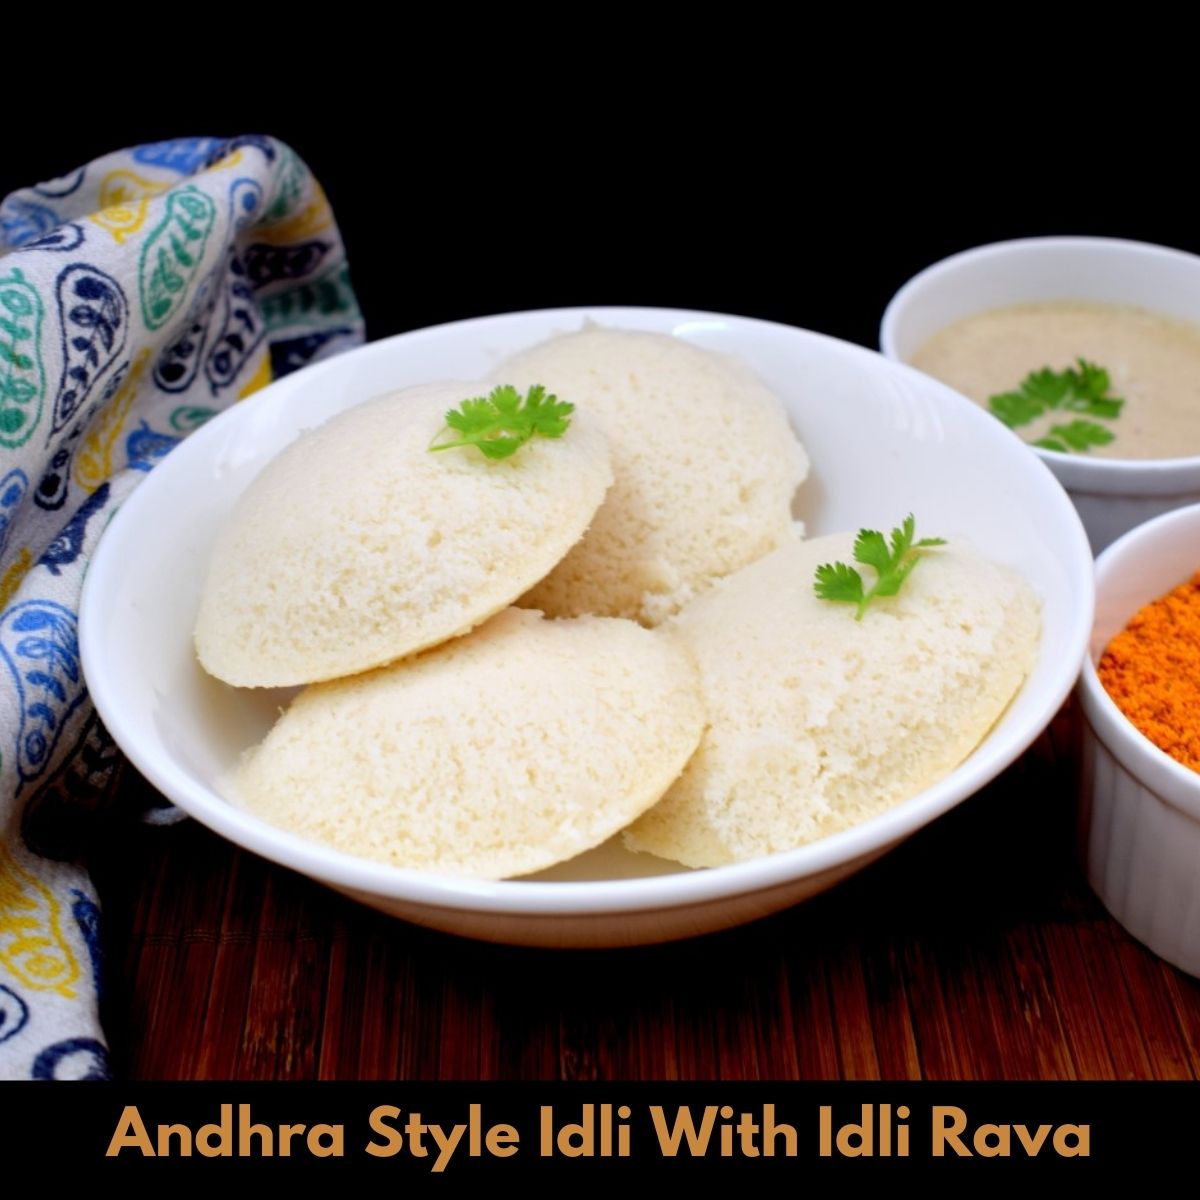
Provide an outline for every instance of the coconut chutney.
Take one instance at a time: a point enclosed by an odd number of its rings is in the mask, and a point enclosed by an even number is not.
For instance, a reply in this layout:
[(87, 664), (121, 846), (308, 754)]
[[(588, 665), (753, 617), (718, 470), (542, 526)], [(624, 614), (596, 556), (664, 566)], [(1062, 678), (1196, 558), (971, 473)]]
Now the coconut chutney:
[[(913, 366), (941, 380), (986, 408), (991, 396), (1016, 390), (1028, 373), (1048, 367), (1060, 372), (1082, 358), (1107, 369), (1111, 382), (1108, 394), (1125, 400), (1119, 417), (1099, 422), (1114, 435), (1112, 442), (1087, 451), (1095, 457), (1146, 459), (1200, 455), (1200, 326), (1136, 307), (1071, 301), (1057, 301), (992, 309), (955, 322), (936, 333), (910, 358)], [(1072, 420), (1077, 414), (1051, 410), (1015, 431), (1030, 443), (1049, 435), (1052, 426)]]

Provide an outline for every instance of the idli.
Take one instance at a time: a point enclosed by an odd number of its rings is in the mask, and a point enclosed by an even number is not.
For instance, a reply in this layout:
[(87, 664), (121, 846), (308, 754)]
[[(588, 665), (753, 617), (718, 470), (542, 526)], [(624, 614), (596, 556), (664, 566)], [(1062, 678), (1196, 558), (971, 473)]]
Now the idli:
[[(709, 724), (700, 748), (666, 797), (626, 831), (627, 846), (697, 867), (741, 861), (797, 847), (863, 822), (940, 780), (968, 755), (997, 721), (1033, 666), (1040, 632), (1040, 605), (1024, 579), (954, 543), (924, 553), (896, 596), (875, 598), (859, 621), (854, 606), (817, 599), (813, 582), (818, 564), (852, 561), (855, 536), (842, 533), (806, 542), (792, 541), (698, 597), (671, 625), (691, 648), (700, 671)], [(856, 566), (868, 587), (875, 577), (870, 568)]]
[(632, 618), (653, 626), (674, 612), (711, 581), (748, 564), (773, 549), (793, 526), (790, 507), (794, 492), (807, 474), (807, 459), (776, 396), (741, 362), (669, 335), (592, 327), (549, 340), (506, 360), (495, 373), (496, 380), (523, 387), (540, 382), (589, 413), (601, 427), (611, 447), (615, 481), (586, 535), (522, 602), (556, 617), (588, 613)]
[(653, 804), (677, 776), (700, 740), (704, 719), (694, 668), (685, 649), (668, 631), (649, 631), (629, 621), (598, 618), (550, 621), (531, 611), (510, 609), (468, 635), (417, 656), (368, 673), (310, 687), (301, 693), (241, 769), (233, 787), (243, 805), (267, 821), (344, 852), (401, 867), (494, 879), (538, 870), (597, 845)]
[(242, 686), (285, 686), (319, 681), (367, 670), (464, 633), (516, 600), (560, 560), (585, 531), (612, 479), (605, 437), (580, 407), (561, 438), (534, 438), (507, 459), (491, 460), (472, 447), (431, 453), (430, 444), (444, 428), (446, 412), (489, 389), (481, 384), (439, 384), (411, 388), (356, 406), (301, 436), (267, 465), (239, 500), (212, 553), (195, 630), (195, 646), (204, 669), (227, 683)]

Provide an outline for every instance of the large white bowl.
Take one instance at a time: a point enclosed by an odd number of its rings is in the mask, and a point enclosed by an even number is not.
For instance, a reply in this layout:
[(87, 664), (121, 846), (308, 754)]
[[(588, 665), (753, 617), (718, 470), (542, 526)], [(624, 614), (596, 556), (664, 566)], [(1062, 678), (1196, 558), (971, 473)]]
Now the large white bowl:
[(1082, 845), (1089, 881), (1113, 916), (1161, 957), (1195, 976), (1200, 976), (1200, 774), (1174, 760), (1142, 734), (1122, 713), (1100, 682), (1096, 666), (1110, 640), (1143, 607), (1190, 579), (1200, 567), (1200, 504), (1165, 514), (1126, 534), (1103, 553), (1096, 563), (1097, 602), (1095, 625), (1078, 687), (1084, 716), (1080, 784)]
[[(880, 334), (881, 349), (888, 357), (906, 363), (935, 332), (956, 321), (996, 307), (1057, 300), (1077, 300), (1142, 307), (1200, 325), (1200, 257), (1180, 250), (1121, 239), (1085, 237), (1040, 237), (1001, 242), (961, 252), (930, 266), (908, 281), (895, 295), (884, 313)], [(1150, 460), (1119, 459), (1067, 454), (1031, 447), (1053, 470), (1078, 508), (1096, 554), (1129, 529), (1159, 514), (1200, 500), (1200, 456)]]
[[(370, 345), (277, 382), (199, 429), (152, 472), (114, 518), (89, 569), (81, 616), (82, 658), (93, 700), (114, 738), (147, 778), (188, 813), (231, 840), (382, 910), (428, 926), (491, 940), (565, 946), (636, 944), (699, 934), (762, 916), (819, 892), (861, 868), (981, 787), (1019, 755), (1048, 723), (1077, 677), (1093, 615), (1091, 555), (1077, 515), (1051, 473), (992, 417), (930, 378), (857, 346), (768, 322), (696, 312), (636, 308), (542, 310), (467, 321), (409, 333)], [(209, 549), (239, 494), (268, 460), (302, 431), (373, 395), (422, 381), (483, 375), (506, 353), (579, 326), (587, 318), (611, 326), (662, 331), (745, 358), (781, 396), (812, 458), (813, 470), (796, 507), (814, 533), (894, 524), (913, 510), (921, 533), (971, 541), (983, 552), (1024, 572), (1044, 601), (1044, 631), (1037, 666), (1008, 712), (966, 762), (935, 786), (866, 824), (803, 848), (749, 863), (692, 872), (609, 845), (531, 880), (487, 882), (422, 874), (354, 858), (272, 827), (224, 799), (221, 782), (242, 752), (266, 734), (282, 699), (278, 692), (232, 689), (207, 676), (196, 663), (191, 636)]]

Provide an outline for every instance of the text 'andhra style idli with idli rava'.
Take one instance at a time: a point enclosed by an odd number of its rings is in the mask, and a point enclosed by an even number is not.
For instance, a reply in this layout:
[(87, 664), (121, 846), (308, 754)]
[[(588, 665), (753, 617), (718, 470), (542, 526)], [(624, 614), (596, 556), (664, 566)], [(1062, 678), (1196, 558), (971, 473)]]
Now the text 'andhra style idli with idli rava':
[(611, 446), (614, 482), (585, 536), (521, 602), (556, 617), (586, 613), (628, 617), (652, 626), (670, 615), (711, 582), (763, 556), (791, 532), (793, 494), (808, 472), (808, 460), (789, 424), (781, 402), (743, 362), (670, 335), (590, 327), (539, 344), (502, 362), (493, 377), (523, 387), (538, 382), (590, 414)]
[(872, 818), (941, 780), (974, 749), (1005, 710), (1033, 665), (1040, 632), (1040, 604), (1025, 579), (958, 544), (917, 538), (911, 517), (887, 539), (877, 530), (790, 542), (724, 581), (691, 604), (671, 625), (695, 654), (709, 724), (700, 748), (665, 797), (624, 834), (627, 846), (697, 867), (741, 861), (801, 846)]
[[(235, 686), (276, 687), (321, 681), (370, 669), (464, 633), (507, 606), (549, 572), (585, 531), (612, 480), (607, 442), (591, 418), (537, 389), (523, 396), (474, 384), (435, 384), (415, 387), (358, 405), (299, 437), (268, 464), (240, 498), (213, 551), (194, 633), (200, 663), (214, 676)], [(447, 425), (447, 412), (467, 423), (498, 402), (528, 415), (532, 398), (552, 436), (532, 437), (515, 454), (503, 434), (466, 453)]]

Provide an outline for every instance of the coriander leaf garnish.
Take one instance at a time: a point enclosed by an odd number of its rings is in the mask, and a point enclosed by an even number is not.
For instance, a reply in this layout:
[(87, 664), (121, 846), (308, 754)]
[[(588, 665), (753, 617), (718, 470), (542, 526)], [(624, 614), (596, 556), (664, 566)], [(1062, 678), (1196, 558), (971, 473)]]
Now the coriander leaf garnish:
[(1110, 377), (1107, 370), (1083, 359), (1077, 359), (1079, 371), (1073, 373), (1076, 395), (1063, 406), (1070, 411), (1082, 412), (1092, 416), (1115, 418), (1120, 414), (1124, 400), (1106, 395), (1110, 388)]
[(488, 459), (505, 459), (534, 437), (560, 438), (569, 427), (574, 404), (560, 402), (540, 384), (530, 387), (524, 399), (513, 385), (496, 386), (488, 396), (466, 399), (457, 408), (446, 413), (446, 427), (459, 435), (455, 440), (431, 443), (429, 449), (434, 452), (475, 445)]
[(1016, 428), (1030, 423), (1045, 412), (1045, 404), (1023, 390), (992, 395), (988, 401), (991, 412), (1010, 428)]
[(1047, 366), (1039, 371), (1029, 373), (1021, 385), (1022, 391), (1045, 409), (1054, 409), (1060, 407), (1071, 393), (1073, 385), (1072, 369), (1068, 368), (1061, 373), (1057, 373)]
[(817, 566), (814, 587), (818, 599), (855, 604), (857, 609), (855, 619), (860, 621), (874, 597), (896, 595), (926, 549), (946, 544), (943, 538), (925, 538), (915, 542), (915, 519), (910, 513), (901, 526), (892, 530), (890, 545), (880, 531), (860, 529), (852, 551), (856, 562), (875, 569), (877, 577), (875, 584), (867, 591), (859, 571), (841, 561)]
[[(1015, 429), (1029, 424), (1049, 411), (1063, 411), (1111, 421), (1120, 415), (1125, 400), (1108, 395), (1111, 385), (1109, 371), (1080, 357), (1076, 366), (1057, 372), (1048, 367), (1028, 373), (1018, 390), (992, 395), (988, 402), (991, 412), (1008, 426)], [(1112, 442), (1114, 435), (1093, 421), (1073, 421), (1069, 425), (1053, 427), (1049, 435), (1034, 442), (1037, 446), (1062, 452), (1081, 451)]]
[(1049, 435), (1037, 440), (1032, 444), (1040, 447), (1065, 453), (1073, 451), (1086, 451), (1093, 447), (1111, 443), (1115, 436), (1112, 431), (1092, 421), (1081, 420), (1077, 419), (1065, 425), (1055, 425), (1051, 427)]
[(845, 563), (841, 561), (817, 566), (815, 585), (816, 596), (821, 599), (839, 602), (853, 603), (859, 606), (859, 619), (866, 606), (862, 577), (858, 572)]

